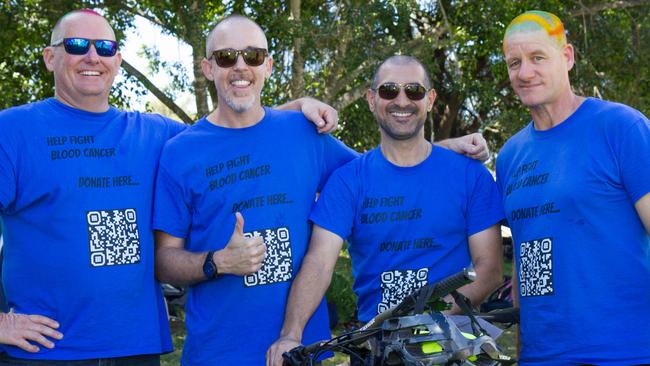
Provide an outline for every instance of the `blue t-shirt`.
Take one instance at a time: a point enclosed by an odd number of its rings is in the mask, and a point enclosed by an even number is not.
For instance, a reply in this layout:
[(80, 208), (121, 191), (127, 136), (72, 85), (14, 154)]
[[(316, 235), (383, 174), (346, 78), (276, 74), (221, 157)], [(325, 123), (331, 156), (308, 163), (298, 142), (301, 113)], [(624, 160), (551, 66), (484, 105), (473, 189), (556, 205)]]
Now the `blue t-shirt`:
[(4, 258), (2, 278), (9, 306), (19, 313), (44, 315), (58, 321), (65, 338), (54, 342), (55, 348), (32, 354), (10, 346), (1, 348), (12, 356), (22, 358), (64, 360), (112, 357), (167, 352), (172, 349), (167, 320), (159, 283), (154, 280), (153, 236), (151, 228), (153, 189), (157, 164), (164, 142), (183, 129), (183, 125), (158, 115), (121, 112), (114, 108), (102, 113), (91, 113), (69, 107), (53, 99), (0, 111), (0, 211), (4, 224)]
[[(235, 212), (240, 211), (245, 219), (244, 232), (248, 235), (262, 236), (267, 247), (267, 258), (261, 270), (248, 276), (224, 275), (215, 280), (205, 281), (190, 287), (186, 310), (187, 336), (181, 361), (185, 366), (208, 365), (264, 365), (266, 349), (277, 339), (282, 325), (288, 292), (306, 251), (311, 231), (308, 219), (316, 194), (334, 169), (357, 156), (354, 152), (329, 135), (318, 135), (313, 125), (298, 112), (284, 112), (265, 109), (265, 117), (254, 126), (238, 129), (219, 127), (204, 119), (168, 142), (162, 154), (157, 181), (154, 210), (154, 228), (185, 239), (185, 249), (197, 252), (222, 249), (231, 237), (235, 223)], [(306, 328), (304, 342), (330, 338), (325, 304), (322, 302)]]
[(530, 124), (510, 139), (504, 146), (497, 159), (497, 180), (503, 196), (506, 215), (512, 231), (517, 263), (521, 317), (521, 365), (563, 365), (587, 363), (601, 365), (626, 365), (650, 363), (650, 239), (634, 208), (635, 202), (650, 191), (650, 123), (642, 114), (624, 105), (589, 98), (564, 122), (548, 130), (538, 131)]
[(337, 170), (328, 181), (310, 217), (314, 223), (348, 240), (354, 280), (353, 289), (358, 298), (359, 319), (365, 322), (398, 303), (414, 290), (455, 273), (471, 264), (468, 242), (468, 237), (497, 223), (503, 219), (500, 196), (493, 178), (482, 164), (440, 147), (433, 146), (431, 153), (424, 161), (413, 167), (396, 166), (386, 159), (379, 148), (374, 149)]

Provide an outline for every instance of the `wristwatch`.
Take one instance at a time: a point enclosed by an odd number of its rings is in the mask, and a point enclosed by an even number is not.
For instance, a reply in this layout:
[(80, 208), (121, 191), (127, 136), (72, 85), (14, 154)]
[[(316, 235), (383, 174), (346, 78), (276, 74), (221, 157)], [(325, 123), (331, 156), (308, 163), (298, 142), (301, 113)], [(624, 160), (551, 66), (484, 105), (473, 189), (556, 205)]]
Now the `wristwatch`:
[(214, 250), (210, 251), (209, 251), (207, 255), (203, 264), (203, 272), (207, 279), (213, 279), (218, 277), (219, 276), (218, 269), (213, 259)]

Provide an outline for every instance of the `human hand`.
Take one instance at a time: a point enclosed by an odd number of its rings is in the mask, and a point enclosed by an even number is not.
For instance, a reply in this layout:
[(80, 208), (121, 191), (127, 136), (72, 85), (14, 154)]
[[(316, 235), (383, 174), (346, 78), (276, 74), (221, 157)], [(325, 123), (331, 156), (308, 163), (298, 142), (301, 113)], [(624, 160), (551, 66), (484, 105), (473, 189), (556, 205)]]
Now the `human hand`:
[(336, 130), (338, 126), (338, 112), (334, 108), (327, 104), (316, 99), (308, 97), (298, 99), (300, 100), (301, 110), (305, 117), (316, 125), (319, 133), (330, 133)]
[(57, 340), (63, 339), (63, 334), (57, 331), (59, 327), (58, 322), (44, 316), (38, 315), (16, 314), (12, 309), (7, 313), (0, 313), (0, 344), (12, 345), (20, 348), (28, 352), (35, 353), (41, 349), (37, 346), (29, 342), (30, 341), (37, 343), (49, 349), (54, 348), (54, 343), (45, 337), (48, 337)]
[(244, 275), (253, 273), (257, 271), (262, 267), (266, 253), (266, 248), (261, 237), (253, 237), (249, 238), (245, 237), (243, 232), (244, 222), (243, 216), (238, 212), (236, 214), (236, 224), (232, 235), (228, 243), (224, 249), (217, 251), (213, 254), (213, 259), (217, 267), (219, 274), (229, 273), (239, 275)]
[(460, 154), (462, 154), (476, 160), (485, 161), (489, 158), (490, 154), (486, 139), (479, 133), (474, 133), (463, 136), (453, 139), (449, 139), (448, 148)]
[(266, 356), (266, 366), (283, 366), (283, 359), (282, 354), (292, 349), (301, 345), (299, 341), (291, 337), (287, 336), (282, 336), (274, 342), (271, 346), (267, 351)]

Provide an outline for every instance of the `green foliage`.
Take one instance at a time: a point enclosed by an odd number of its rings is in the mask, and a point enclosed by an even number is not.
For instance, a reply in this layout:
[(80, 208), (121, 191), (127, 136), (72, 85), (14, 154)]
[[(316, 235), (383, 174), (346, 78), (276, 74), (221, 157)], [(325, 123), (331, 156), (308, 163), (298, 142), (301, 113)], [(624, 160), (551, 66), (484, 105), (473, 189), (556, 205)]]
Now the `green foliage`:
[(346, 250), (343, 250), (339, 256), (332, 278), (331, 284), (326, 294), (327, 301), (335, 304), (339, 318), (339, 324), (349, 322), (355, 318), (356, 304), (356, 297), (352, 290), (351, 260)]
[[(614, 3), (602, 0), (562, 1), (558, 0), (496, 1), (487, 2), (450, 0), (432, 1), (400, 0), (347, 1), (333, 0), (286, 1), (280, 0), (185, 1), (177, 0), (85, 0), (81, 1), (7, 0), (0, 5), (0, 42), (0, 85), (1, 109), (53, 95), (53, 79), (41, 60), (41, 50), (49, 41), (49, 34), (56, 19), (68, 11), (84, 7), (96, 8), (105, 13), (115, 28), (119, 39), (132, 27), (136, 16), (144, 17), (159, 27), (162, 32), (179, 38), (192, 47), (194, 55), (193, 65), (166, 64), (159, 61), (156, 48), (143, 50), (152, 70), (166, 70), (172, 83), (164, 90), (172, 102), (180, 91), (194, 91), (199, 115), (207, 111), (207, 99), (215, 99), (214, 88), (203, 78), (198, 64), (204, 55), (205, 39), (212, 25), (226, 15), (237, 13), (248, 15), (258, 22), (267, 33), (274, 62), (274, 72), (263, 93), (263, 104), (276, 105), (300, 95), (311, 95), (339, 107), (342, 128), (338, 135), (347, 144), (361, 151), (374, 147), (378, 142), (376, 123), (363, 98), (374, 71), (382, 59), (397, 53), (409, 54), (420, 58), (431, 73), (438, 98), (425, 129), (428, 135), (440, 139), (481, 130), (495, 150), (510, 136), (528, 122), (528, 115), (511, 90), (501, 51), (502, 35), (508, 21), (525, 10), (542, 9), (554, 12), (563, 19), (576, 50), (577, 62), (572, 73), (573, 87), (581, 94), (619, 101), (639, 109), (647, 115), (650, 111), (650, 32), (650, 4), (639, 2)], [(129, 106), (126, 95), (142, 95), (146, 90), (135, 77), (127, 75), (127, 80), (113, 89), (111, 101), (119, 106)], [(300, 16), (291, 16), (291, 1), (299, 2)], [(304, 85), (296, 95), (294, 85)]]

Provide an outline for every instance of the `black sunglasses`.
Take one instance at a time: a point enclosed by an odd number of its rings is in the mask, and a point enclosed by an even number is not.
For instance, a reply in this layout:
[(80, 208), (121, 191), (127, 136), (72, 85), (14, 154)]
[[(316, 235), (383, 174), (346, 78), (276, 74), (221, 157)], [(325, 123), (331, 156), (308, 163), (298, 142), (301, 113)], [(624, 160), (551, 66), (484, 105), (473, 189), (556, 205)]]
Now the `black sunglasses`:
[(73, 55), (85, 55), (89, 50), (92, 43), (95, 47), (96, 51), (99, 56), (106, 57), (113, 57), (117, 52), (117, 42), (113, 40), (108, 40), (100, 39), (94, 40), (83, 38), (65, 38), (50, 45), (53, 47), (63, 45), (66, 52)]
[(211, 58), (214, 58), (218, 66), (226, 68), (234, 66), (237, 62), (238, 56), (241, 55), (245, 63), (250, 66), (258, 66), (262, 65), (265, 59), (268, 54), (268, 50), (261, 48), (249, 47), (242, 50), (238, 50), (230, 48), (222, 49), (213, 51)]
[(411, 83), (401, 84), (392, 82), (388, 82), (381, 85), (377, 88), (372, 90), (378, 93), (382, 99), (391, 100), (396, 98), (399, 94), (401, 89), (403, 88), (407, 97), (411, 100), (416, 101), (422, 100), (425, 96), (428, 91), (425, 87), (418, 83)]

